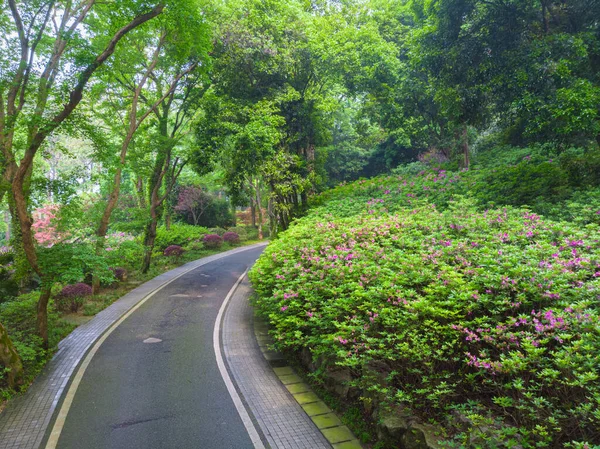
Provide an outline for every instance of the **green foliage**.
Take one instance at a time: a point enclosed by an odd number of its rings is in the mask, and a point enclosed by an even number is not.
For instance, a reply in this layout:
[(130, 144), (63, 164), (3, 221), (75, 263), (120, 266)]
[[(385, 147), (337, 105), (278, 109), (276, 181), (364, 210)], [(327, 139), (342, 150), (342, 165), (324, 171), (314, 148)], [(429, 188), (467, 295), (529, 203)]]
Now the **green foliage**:
[(179, 223), (172, 223), (168, 232), (164, 226), (158, 227), (155, 243), (155, 249), (162, 252), (170, 245), (186, 246), (191, 242), (201, 239), (204, 235), (208, 233), (208, 229), (201, 226), (196, 226)]
[[(42, 347), (42, 340), (37, 335), (36, 330), (37, 302), (39, 295), (38, 291), (25, 295), (21, 295), (16, 299), (0, 304), (0, 320), (5, 326), (22, 360), (27, 380), (32, 380), (40, 371), (51, 356), (59, 341), (71, 332), (74, 327), (60, 320), (58, 314), (51, 308), (48, 315), (49, 331), (49, 345), (52, 351), (45, 351)], [(2, 374), (0, 374), (0, 389), (4, 386)]]
[[(596, 224), (581, 228), (574, 223), (549, 221), (524, 208), (486, 208), (477, 197), (492, 172), (448, 172), (438, 170), (413, 175), (382, 177), (341, 186), (321, 196), (316, 207), (269, 246), (249, 275), (258, 294), (257, 307), (269, 318), (278, 349), (293, 351), (309, 348), (314, 358), (351, 369), (354, 378), (352, 385), (385, 403), (406, 406), (425, 420), (435, 419), (447, 425), (457, 438), (453, 447), (464, 447), (479, 438), (483, 447), (519, 444), (522, 448), (555, 447), (566, 443), (600, 440), (600, 354), (598, 298), (600, 294), (600, 233)], [(544, 179), (557, 176), (557, 162), (523, 162), (509, 168), (503, 183), (534, 172)], [(551, 201), (558, 193), (545, 181), (509, 199), (535, 198), (534, 191)], [(471, 430), (461, 428), (455, 414), (466, 416)], [(491, 189), (503, 189), (501, 182)], [(375, 375), (370, 366), (379, 367)]]
[(231, 209), (231, 204), (225, 199), (214, 198), (209, 204), (203, 215), (200, 217), (198, 222), (200, 226), (211, 227), (229, 227), (233, 222), (233, 213)]
[(222, 237), (227, 231), (226, 229), (220, 227), (216, 227), (214, 228), (210, 228), (207, 233), (210, 234), (214, 234), (218, 235)]
[(248, 240), (248, 227), (244, 226), (234, 226), (236, 227), (232, 227), (228, 228), (228, 231), (236, 233), (238, 235), (241, 242)]
[(49, 247), (42, 247), (38, 248), (39, 263), (46, 276), (45, 281), (51, 284), (55, 282), (66, 283), (74, 283), (81, 282), (87, 273), (94, 273), (103, 282), (110, 282), (115, 279), (106, 258), (101, 255), (96, 255), (93, 245), (86, 243), (59, 243)]

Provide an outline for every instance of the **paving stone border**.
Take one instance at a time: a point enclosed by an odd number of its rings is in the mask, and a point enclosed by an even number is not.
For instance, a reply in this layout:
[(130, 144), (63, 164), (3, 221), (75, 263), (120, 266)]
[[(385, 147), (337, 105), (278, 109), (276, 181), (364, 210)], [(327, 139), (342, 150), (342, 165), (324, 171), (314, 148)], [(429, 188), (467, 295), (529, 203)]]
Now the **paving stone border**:
[(290, 366), (286, 366), (284, 357), (272, 349), (273, 341), (268, 333), (268, 325), (263, 321), (255, 317), (254, 331), (259, 345), (265, 359), (273, 366), (273, 370), (281, 382), (329, 442), (334, 449), (362, 449), (362, 445), (349, 428), (342, 423), (339, 418), (319, 397)]
[(64, 393), (76, 369), (92, 346), (111, 326), (140, 301), (177, 277), (213, 261), (267, 244), (265, 241), (257, 244), (242, 247), (196, 260), (162, 274), (132, 290), (95, 316), (92, 320), (76, 328), (72, 333), (59, 343), (57, 352), (25, 394), (10, 401), (5, 409), (0, 415), (0, 449), (38, 449), (44, 441), (46, 433)]
[[(224, 314), (221, 334), (222, 348), (228, 371), (250, 415), (261, 432), (265, 444), (272, 449), (331, 449), (332, 446), (294, 397), (284, 386), (268, 361), (263, 356), (257, 340), (254, 336), (254, 314), (248, 300), (252, 290), (246, 277), (234, 293)], [(274, 361), (277, 356), (273, 353)]]

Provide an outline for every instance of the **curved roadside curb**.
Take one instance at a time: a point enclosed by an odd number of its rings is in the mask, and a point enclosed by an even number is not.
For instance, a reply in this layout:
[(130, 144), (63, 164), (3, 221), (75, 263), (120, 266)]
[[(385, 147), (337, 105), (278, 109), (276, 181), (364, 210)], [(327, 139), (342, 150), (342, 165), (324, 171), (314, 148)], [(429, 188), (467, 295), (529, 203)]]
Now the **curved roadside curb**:
[(248, 413), (260, 429), (270, 449), (332, 449), (332, 446), (315, 424), (279, 379), (269, 363), (264, 357), (254, 335), (253, 311), (248, 300), (252, 290), (246, 277), (237, 287), (225, 309), (221, 330), (221, 349), (224, 355), (226, 367), (238, 393), (241, 398)]
[(266, 322), (255, 317), (254, 331), (261, 351), (263, 355), (273, 368), (273, 370), (281, 382), (313, 422), (335, 449), (362, 449), (363, 447), (359, 441), (349, 428), (343, 424), (339, 418), (303, 380), (292, 367), (286, 365), (284, 356), (271, 349), (274, 342), (268, 333), (268, 326)]
[(216, 260), (241, 252), (264, 246), (268, 242), (263, 242), (256, 244), (238, 248), (194, 261), (162, 274), (132, 290), (95, 316), (92, 320), (78, 327), (67, 337), (59, 343), (59, 350), (24, 395), (13, 400), (0, 415), (0, 449), (38, 449), (44, 441), (49, 427), (71, 380), (77, 369), (95, 343), (118, 321), (141, 301), (148, 298), (174, 280), (195, 269)]

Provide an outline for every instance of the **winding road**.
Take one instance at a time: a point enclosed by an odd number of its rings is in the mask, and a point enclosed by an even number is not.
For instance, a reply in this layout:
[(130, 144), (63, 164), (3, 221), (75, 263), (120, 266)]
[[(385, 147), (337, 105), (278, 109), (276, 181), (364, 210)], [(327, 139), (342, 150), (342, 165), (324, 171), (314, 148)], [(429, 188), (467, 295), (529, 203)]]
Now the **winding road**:
[(211, 262), (185, 274), (161, 289), (123, 321), (105, 340), (91, 359), (74, 395), (57, 443), (57, 449), (111, 449), (254, 448), (253, 443), (230, 395), (218, 365), (213, 346), (213, 333), (217, 316), (224, 300), (238, 279), (256, 260), (264, 248), (260, 247), (251, 249)]

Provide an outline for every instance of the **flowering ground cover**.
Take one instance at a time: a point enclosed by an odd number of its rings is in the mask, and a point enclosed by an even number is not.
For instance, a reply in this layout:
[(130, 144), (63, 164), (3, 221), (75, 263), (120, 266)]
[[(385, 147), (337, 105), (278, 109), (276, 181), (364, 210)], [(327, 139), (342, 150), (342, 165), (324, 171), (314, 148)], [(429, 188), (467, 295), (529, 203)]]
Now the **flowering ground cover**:
[[(475, 447), (592, 447), (600, 442), (600, 232), (597, 225), (552, 221), (523, 208), (505, 207), (485, 210), (473, 194), (473, 175), (435, 171), (413, 176), (382, 177), (341, 186), (323, 195), (314, 209), (269, 246), (251, 273), (259, 310), (269, 318), (279, 349), (296, 352), (308, 347), (315, 358), (349, 369), (364, 402), (378, 396), (385, 404), (406, 407), (425, 421), (433, 421), (446, 428), (445, 444), (454, 448), (473, 445), (471, 431), (463, 426), (465, 421), (488, 431)], [(369, 366), (377, 366), (378, 376), (369, 375)]]

